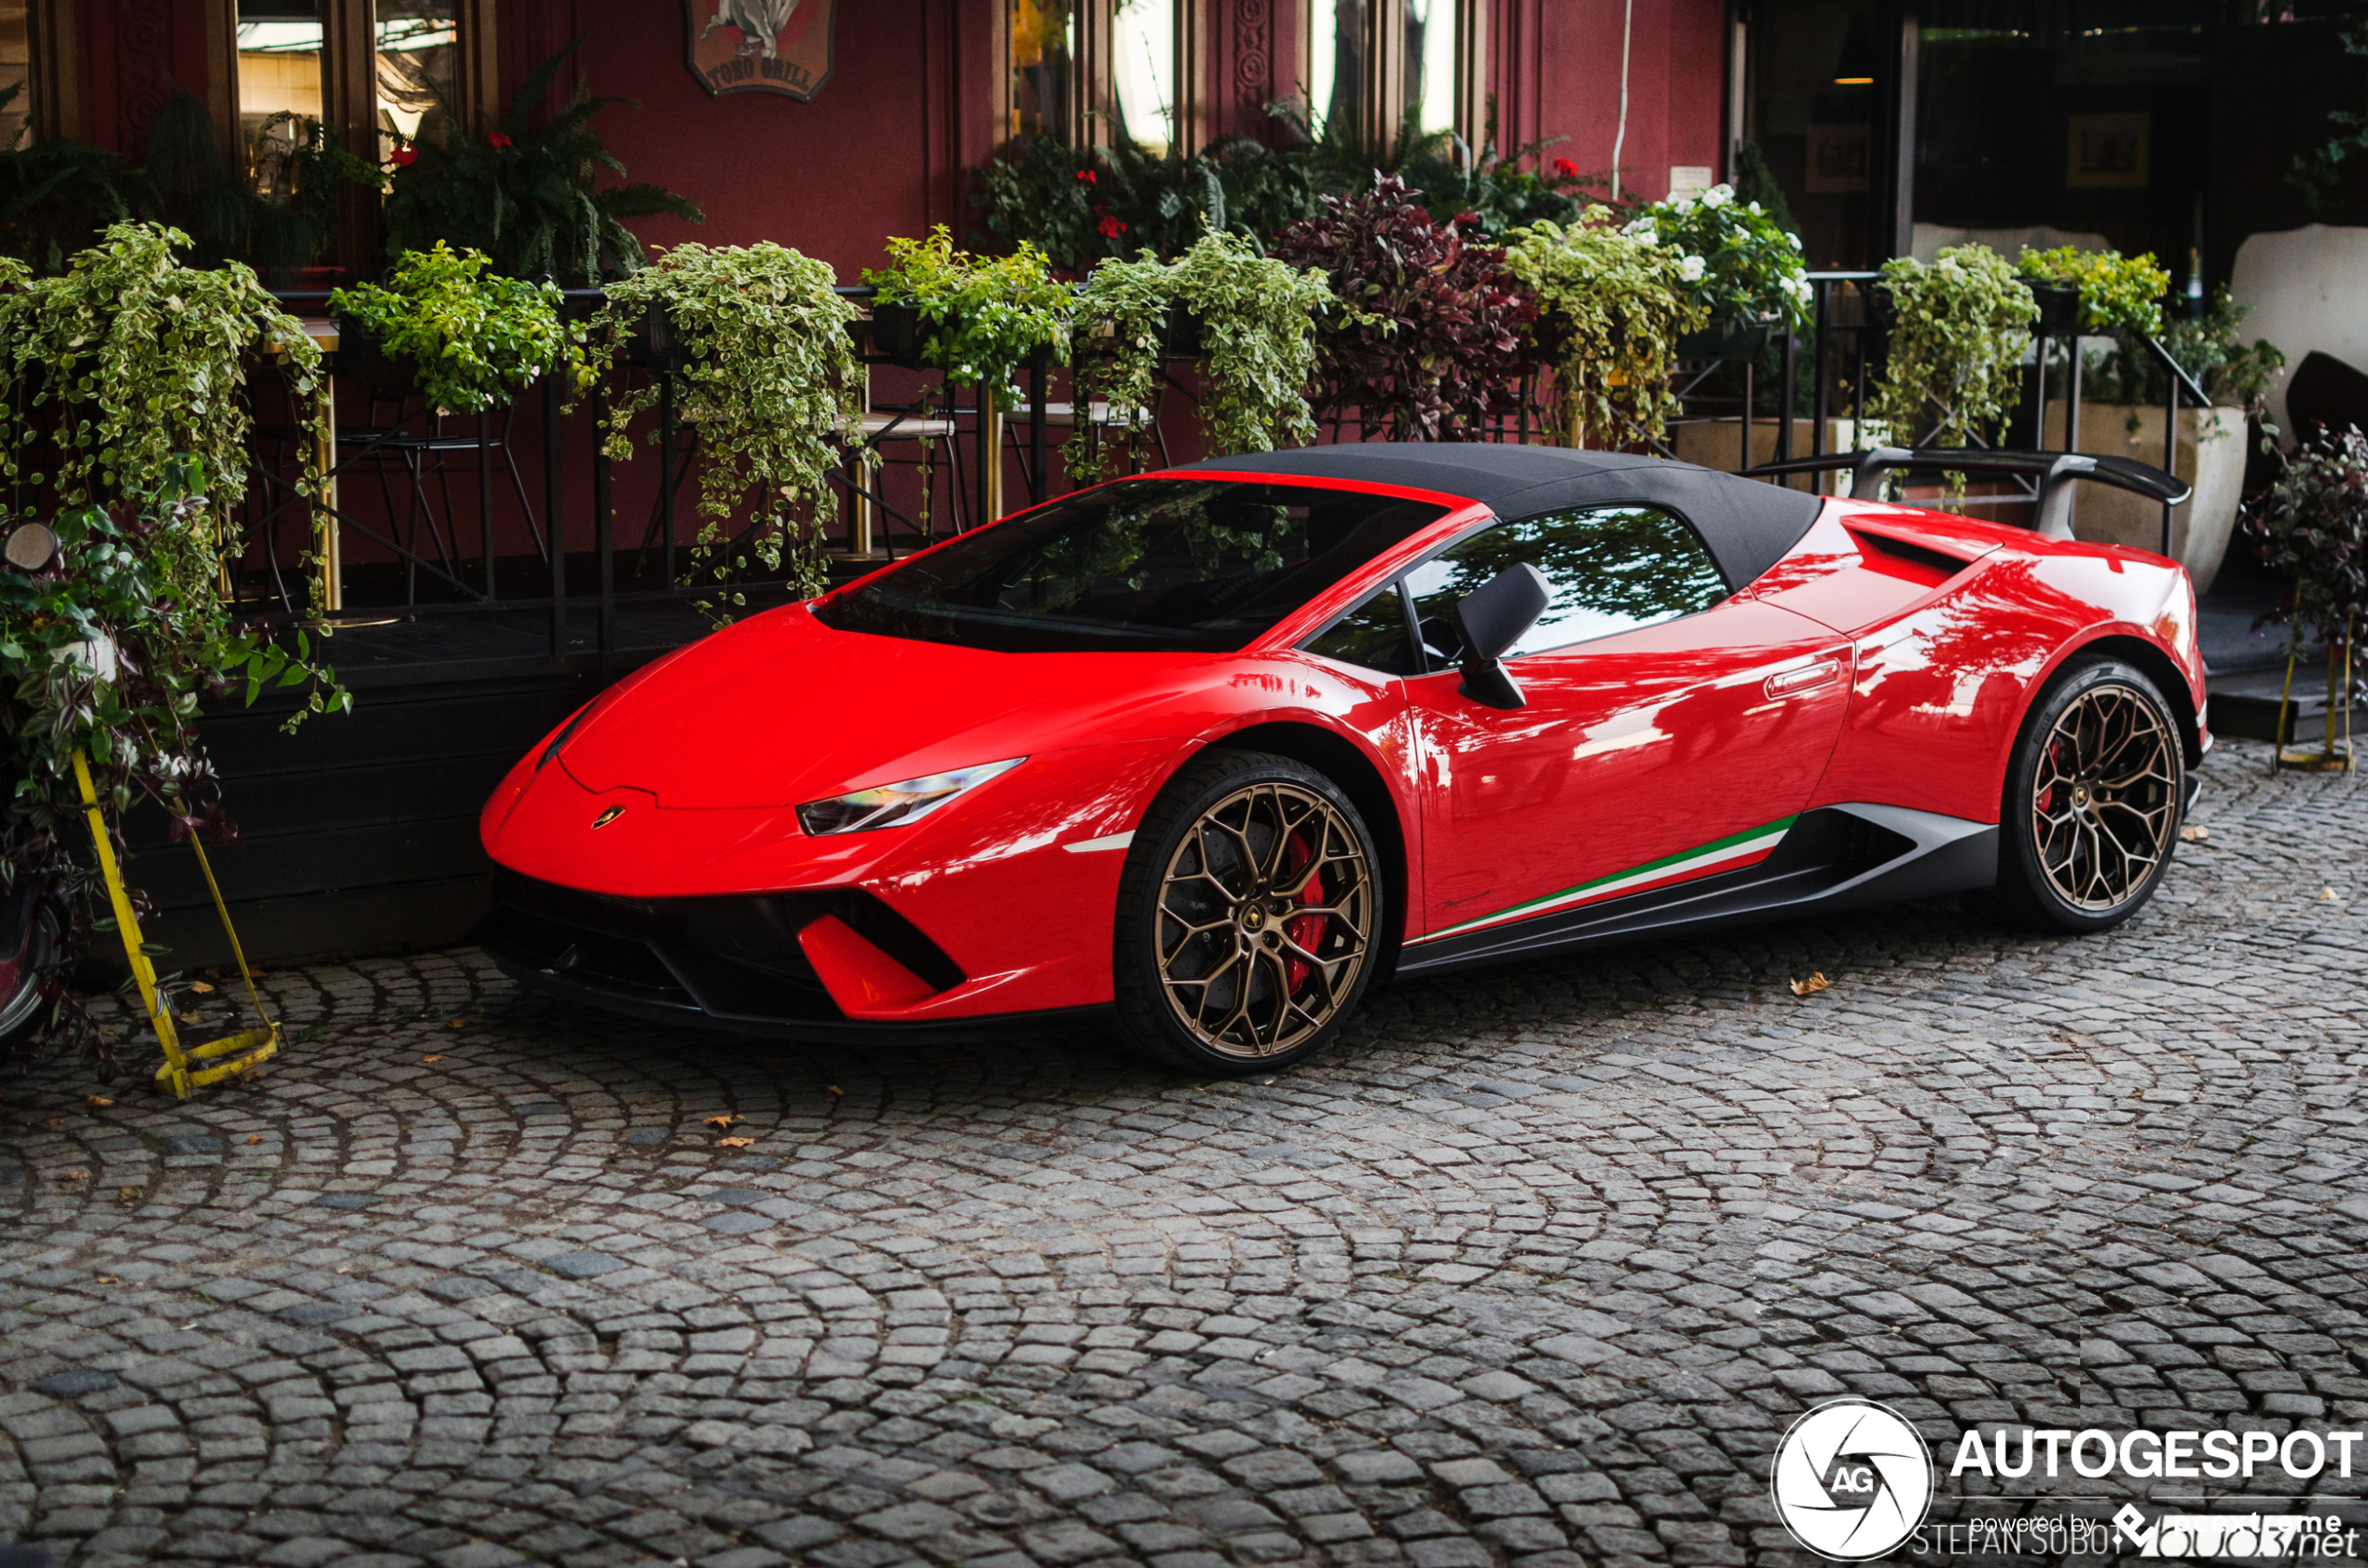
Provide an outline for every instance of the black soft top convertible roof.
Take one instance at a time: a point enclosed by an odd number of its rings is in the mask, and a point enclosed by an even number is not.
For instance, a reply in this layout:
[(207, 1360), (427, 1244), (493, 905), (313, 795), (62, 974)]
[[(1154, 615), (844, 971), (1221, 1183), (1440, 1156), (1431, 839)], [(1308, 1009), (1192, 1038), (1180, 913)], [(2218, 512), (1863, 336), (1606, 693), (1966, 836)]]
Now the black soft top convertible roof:
[(1628, 502), (1655, 504), (1679, 515), (1694, 527), (1712, 552), (1731, 590), (1756, 580), (1795, 544), (1812, 524), (1825, 498), (1655, 457), (1519, 445), (1356, 443), (1212, 459), (1181, 467), (1180, 473), (1200, 469), (1389, 484), (1468, 498), (1508, 521), (1584, 505)]

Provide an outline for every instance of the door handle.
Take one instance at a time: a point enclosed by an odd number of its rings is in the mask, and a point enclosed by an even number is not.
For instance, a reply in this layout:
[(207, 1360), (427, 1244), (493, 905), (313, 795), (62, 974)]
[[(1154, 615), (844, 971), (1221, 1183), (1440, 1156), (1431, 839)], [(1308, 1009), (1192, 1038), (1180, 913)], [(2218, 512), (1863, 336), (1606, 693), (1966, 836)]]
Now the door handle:
[(1770, 700), (1798, 695), (1824, 687), (1839, 676), (1841, 667), (1839, 660), (1825, 657), (1808, 665), (1780, 672), (1768, 678), (1764, 685), (1765, 694)]

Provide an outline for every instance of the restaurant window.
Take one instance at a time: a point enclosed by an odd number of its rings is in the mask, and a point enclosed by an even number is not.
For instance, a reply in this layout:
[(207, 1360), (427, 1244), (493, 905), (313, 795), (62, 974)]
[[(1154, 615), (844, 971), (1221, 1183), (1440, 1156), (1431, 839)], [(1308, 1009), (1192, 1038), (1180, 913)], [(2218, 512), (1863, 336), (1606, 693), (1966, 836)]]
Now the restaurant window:
[(0, 115), (0, 147), (14, 149), (33, 139), (34, 111), (33, 51), (30, 7), (23, 3), (0, 3), (0, 90), (12, 93)]
[(1002, 130), (1006, 140), (1044, 134), (1080, 146), (1127, 139), (1155, 154), (1164, 154), (1181, 135), (1179, 92), (1186, 73), (1178, 10), (1194, 0), (1004, 0), (1005, 84)]
[(1066, 142), (1072, 138), (1077, 85), (1074, 66), (1078, 57), (1078, 14), (1074, 0), (1009, 0), (1008, 125), (1012, 137), (1045, 135)]
[(1342, 140), (1369, 147), (1393, 144), (1404, 129), (1425, 135), (1452, 131), (1472, 144), (1479, 139), (1473, 84), (1479, 80), (1481, 0), (1312, 0), (1303, 8), (1304, 95), (1312, 122)]
[(1115, 0), (1111, 69), (1113, 130), (1115, 133), (1153, 153), (1164, 155), (1177, 139), (1177, 32), (1175, 0)]
[(1369, 62), (1370, 6), (1368, 0), (1311, 0), (1304, 11), (1308, 19), (1306, 98), (1313, 126), (1356, 141), (1365, 136), (1365, 90)]
[(241, 140), (245, 161), (258, 187), (269, 195), (285, 196), (292, 179), (292, 156), (306, 135), (305, 123), (324, 117), (324, 24), (318, 0), (238, 0), (236, 34), (238, 96)]
[(424, 140), (443, 144), (449, 135), (445, 106), (457, 102), (459, 86), (459, 8), (457, 0), (385, 0), (376, 7), (375, 31), (377, 116), (382, 158), (399, 143)]

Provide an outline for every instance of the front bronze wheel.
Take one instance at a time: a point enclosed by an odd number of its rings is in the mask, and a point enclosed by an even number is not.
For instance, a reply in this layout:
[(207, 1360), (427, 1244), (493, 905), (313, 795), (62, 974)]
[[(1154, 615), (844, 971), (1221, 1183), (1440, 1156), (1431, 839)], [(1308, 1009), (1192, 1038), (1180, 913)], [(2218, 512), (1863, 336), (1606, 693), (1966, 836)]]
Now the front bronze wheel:
[(2141, 671), (2107, 658), (2076, 667), (2042, 697), (2016, 750), (2002, 812), (2001, 899), (2009, 911), (2042, 928), (2080, 931), (2104, 928), (2127, 919), (2152, 895), (2175, 848), (2184, 796), (2184, 749), (2176, 720), (2158, 689)]
[(1137, 1044), (1189, 1069), (1237, 1073), (1279, 1067), (1312, 1053), (1332, 1037), (1371, 977), (1383, 901), (1374, 842), (1353, 804), (1329, 778), (1292, 760), (1245, 752), (1218, 752), (1196, 761), (1173, 781), (1138, 828), (1122, 889), (1116, 963), (1120, 1013)]

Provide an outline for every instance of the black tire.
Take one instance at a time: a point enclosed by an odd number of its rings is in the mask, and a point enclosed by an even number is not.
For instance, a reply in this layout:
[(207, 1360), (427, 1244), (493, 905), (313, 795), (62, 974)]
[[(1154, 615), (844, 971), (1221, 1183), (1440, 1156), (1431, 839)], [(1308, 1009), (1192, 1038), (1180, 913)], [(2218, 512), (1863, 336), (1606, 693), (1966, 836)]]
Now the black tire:
[(1381, 951), (1384, 898), (1380, 858), (1370, 832), (1348, 796), (1324, 774), (1288, 758), (1246, 750), (1215, 750), (1194, 758), (1162, 790), (1136, 831), (1122, 876), (1114, 931), (1114, 982), (1119, 1022), (1127, 1042), (1146, 1056), (1197, 1074), (1245, 1075), (1276, 1070), (1304, 1060), (1330, 1043), (1370, 983)]
[(2155, 684), (2144, 672), (2117, 659), (2099, 655), (2072, 663), (2044, 691), (2027, 717), (2008, 767), (2002, 805), (1998, 913), (2016, 924), (2045, 931), (2084, 933), (2107, 929), (2124, 923), (2152, 897), (2175, 852), (2185, 793), (2185, 750), (2177, 715)]
[(22, 928), (0, 936), (0, 946), (12, 946), (18, 949), (6, 996), (0, 994), (0, 1052), (12, 1047), (33, 1035), (48, 1021), (55, 998), (47, 993), (48, 971), (62, 943), (63, 915), (54, 901), (46, 899), (34, 901)]

